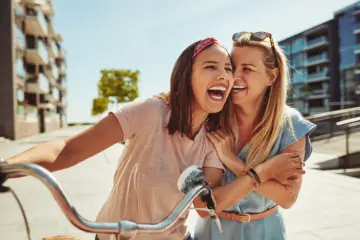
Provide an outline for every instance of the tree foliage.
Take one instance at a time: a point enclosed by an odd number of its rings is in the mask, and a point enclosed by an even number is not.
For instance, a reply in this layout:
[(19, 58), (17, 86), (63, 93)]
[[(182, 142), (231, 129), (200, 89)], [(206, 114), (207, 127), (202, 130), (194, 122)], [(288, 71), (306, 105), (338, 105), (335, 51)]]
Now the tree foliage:
[(92, 115), (96, 115), (100, 114), (104, 112), (109, 108), (109, 104), (115, 104), (132, 101), (138, 97), (138, 80), (140, 72), (137, 70), (133, 71), (129, 70), (121, 70), (112, 69), (108, 70), (102, 70), (101, 72), (102, 76), (98, 84), (98, 96), (93, 99)]

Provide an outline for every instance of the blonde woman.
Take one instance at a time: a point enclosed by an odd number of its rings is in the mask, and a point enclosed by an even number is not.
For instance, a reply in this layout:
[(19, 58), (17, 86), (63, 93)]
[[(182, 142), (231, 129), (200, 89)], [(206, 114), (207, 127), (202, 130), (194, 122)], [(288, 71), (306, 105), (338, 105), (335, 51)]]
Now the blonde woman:
[[(194, 234), (194, 239), (214, 239), (231, 240), (235, 239), (248, 240), (278, 240), (287, 239), (282, 214), (277, 207), (290, 208), (295, 202), (301, 187), (302, 177), (301, 173), (289, 177), (274, 175), (266, 169), (258, 167), (271, 165), (270, 157), (290, 153), (298, 153), (304, 162), (308, 159), (312, 150), (309, 138), (310, 133), (314, 130), (315, 125), (305, 120), (298, 111), (286, 106), (286, 102), (289, 78), (288, 73), (287, 60), (283, 52), (272, 38), (271, 34), (264, 32), (242, 32), (233, 34), (233, 41), (232, 60), (235, 68), (234, 73), (235, 80), (231, 95), (239, 136), (235, 142), (223, 130), (207, 133), (216, 148), (219, 157), (226, 167), (226, 174), (222, 174), (221, 170), (205, 168), (204, 170), (213, 185), (213, 191), (217, 204), (216, 208), (222, 224), (223, 231), (221, 235), (214, 222), (203, 213), (199, 212), (202, 217), (196, 223)], [(302, 170), (303, 161), (298, 167)]]

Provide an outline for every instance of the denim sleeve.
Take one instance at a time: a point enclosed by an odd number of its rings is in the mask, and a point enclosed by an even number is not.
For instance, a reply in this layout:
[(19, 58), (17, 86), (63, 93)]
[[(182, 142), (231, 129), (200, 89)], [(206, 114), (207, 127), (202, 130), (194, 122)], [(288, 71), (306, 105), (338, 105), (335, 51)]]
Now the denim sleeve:
[(316, 125), (309, 121), (303, 118), (300, 112), (293, 108), (287, 107), (287, 118), (283, 127), (282, 132), (280, 143), (280, 152), (284, 150), (284, 149), (292, 144), (302, 137), (306, 136), (305, 154), (304, 161), (306, 161), (310, 156), (312, 151), (312, 147), (310, 139), (310, 134), (316, 129)]

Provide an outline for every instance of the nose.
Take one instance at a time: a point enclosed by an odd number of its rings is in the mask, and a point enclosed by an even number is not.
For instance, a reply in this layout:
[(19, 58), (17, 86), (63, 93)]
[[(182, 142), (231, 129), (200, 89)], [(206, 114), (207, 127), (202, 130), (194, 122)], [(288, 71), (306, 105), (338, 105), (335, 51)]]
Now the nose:
[(233, 74), (235, 80), (243, 79), (242, 78), (242, 72), (238, 70), (236, 70)]
[(228, 71), (224, 69), (222, 69), (219, 73), (218, 71), (218, 75), (217, 79), (222, 80), (228, 80), (232, 78), (233, 78), (233, 74)]
[(232, 74), (224, 74), (220, 75), (216, 78), (227, 85), (232, 87), (232, 86), (234, 83), (234, 79)]

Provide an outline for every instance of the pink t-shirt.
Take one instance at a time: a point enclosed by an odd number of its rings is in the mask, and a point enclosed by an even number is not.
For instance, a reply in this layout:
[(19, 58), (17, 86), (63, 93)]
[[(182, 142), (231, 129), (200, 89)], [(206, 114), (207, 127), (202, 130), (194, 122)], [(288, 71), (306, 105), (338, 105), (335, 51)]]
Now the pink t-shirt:
[[(112, 222), (122, 220), (130, 220), (140, 223), (158, 223), (166, 218), (184, 196), (177, 188), (177, 180), (183, 170), (192, 165), (224, 169), (211, 142), (206, 136), (204, 124), (193, 141), (177, 132), (172, 135), (168, 133), (167, 125), (170, 117), (170, 107), (157, 99), (150, 98), (143, 100), (136, 100), (126, 105), (114, 113), (122, 128), (124, 137), (127, 141), (114, 177), (114, 183), (111, 193), (102, 208), (96, 221)], [(168, 231), (155, 235), (136, 235), (135, 240), (153, 239), (182, 240), (186, 235), (186, 228), (184, 224), (187, 214)], [(99, 240), (110, 240), (110, 235), (99, 234)]]

